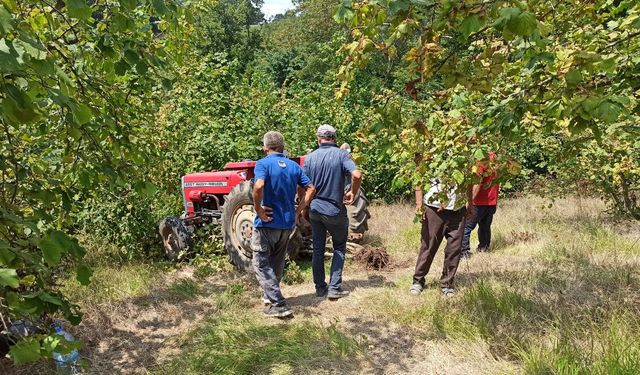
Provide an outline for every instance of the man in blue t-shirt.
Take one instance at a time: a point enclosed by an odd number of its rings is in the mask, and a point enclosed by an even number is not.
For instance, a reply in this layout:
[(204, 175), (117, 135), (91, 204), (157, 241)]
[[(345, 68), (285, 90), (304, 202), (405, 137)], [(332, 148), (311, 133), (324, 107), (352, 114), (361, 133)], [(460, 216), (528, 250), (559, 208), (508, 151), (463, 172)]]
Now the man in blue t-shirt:
[[(315, 192), (313, 185), (300, 166), (283, 155), (284, 147), (284, 138), (279, 132), (271, 131), (265, 134), (263, 138), (263, 150), (268, 154), (256, 163), (254, 170), (255, 176), (255, 182), (253, 192), (254, 207), (257, 215), (254, 224), (254, 229), (251, 244), (253, 252), (253, 264), (257, 279), (263, 289), (265, 298), (271, 304), (264, 312), (267, 316), (283, 318), (292, 314), (280, 290), (279, 283), (283, 275), (286, 254), (290, 238), (294, 233), (298, 215), (310, 202)], [(299, 186), (304, 193), (304, 197), (301, 197), (297, 210), (294, 202)]]
[[(341, 150), (336, 144), (336, 129), (326, 124), (319, 127), (316, 134), (320, 147), (305, 158), (303, 169), (317, 190), (316, 194), (310, 205), (309, 214), (312, 228), (313, 242), (312, 268), (317, 297), (322, 297), (326, 296), (331, 299), (338, 299), (349, 294), (341, 289), (342, 277), (349, 226), (346, 205), (352, 204), (360, 188), (362, 176), (355, 163), (346, 150)], [(331, 236), (334, 250), (330, 273), (329, 285), (325, 281), (324, 258), (327, 230)], [(349, 175), (352, 181), (350, 190), (345, 193), (345, 180)]]

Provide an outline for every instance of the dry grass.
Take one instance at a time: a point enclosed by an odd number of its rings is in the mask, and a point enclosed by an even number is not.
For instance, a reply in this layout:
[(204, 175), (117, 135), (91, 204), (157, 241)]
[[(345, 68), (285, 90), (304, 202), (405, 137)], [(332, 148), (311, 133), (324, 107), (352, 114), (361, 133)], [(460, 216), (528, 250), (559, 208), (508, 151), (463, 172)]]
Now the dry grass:
[[(522, 198), (515, 200), (503, 200), (494, 221), (493, 251), (488, 254), (479, 254), (461, 263), (457, 279), (458, 295), (452, 300), (442, 300), (436, 288), (443, 254), (437, 256), (427, 282), (429, 288), (418, 298), (407, 295), (407, 289), (410, 284), (410, 268), (394, 284), (360, 298), (365, 310), (373, 319), (397, 323), (413, 334), (429, 341), (442, 341), (455, 346), (459, 341), (472, 339), (486, 344), (492, 357), (515, 363), (528, 373), (580, 373), (593, 364), (599, 373), (633, 373), (640, 365), (639, 345), (629, 338), (640, 334), (640, 294), (640, 247), (637, 240), (640, 235), (639, 224), (614, 222), (603, 213), (603, 205), (598, 200), (559, 200), (549, 208), (541, 199)], [(416, 226), (401, 231), (396, 242), (396, 256), (414, 255), (419, 238)], [(612, 334), (602, 334), (601, 330), (623, 322), (630, 330), (623, 335), (611, 328)], [(482, 364), (471, 356), (462, 355), (473, 365), (466, 370), (481, 368)], [(588, 342), (600, 349), (586, 348)], [(616, 356), (619, 350), (625, 351), (625, 356)], [(412, 214), (408, 206), (404, 214)]]
[(373, 205), (371, 225), (364, 243), (387, 248), (394, 266), (391, 270), (373, 271), (348, 261), (344, 276), (344, 288), (351, 291), (350, 297), (334, 302), (315, 297), (308, 260), (294, 266), (298, 283), (283, 286), (283, 291), (295, 313), (293, 321), (268, 321), (261, 316), (260, 292), (251, 280), (231, 271), (201, 278), (191, 266), (177, 270), (152, 264), (98, 265), (92, 288), (83, 290), (71, 282), (66, 289), (86, 312), (84, 323), (73, 332), (88, 344), (82, 353), (93, 363), (93, 373), (183, 373), (187, 374), (238, 373), (304, 374), (308, 373), (383, 374), (432, 374), (559, 373), (640, 374), (640, 251), (640, 227), (637, 222), (617, 222), (606, 216), (602, 202), (591, 199), (568, 199), (556, 201), (553, 206), (538, 198), (521, 198), (501, 201), (494, 221), (493, 250), (461, 262), (457, 279), (457, 296), (443, 300), (437, 287), (443, 252), (437, 255), (422, 295), (415, 297), (408, 293), (419, 240), (419, 224), (413, 224), (413, 204)]

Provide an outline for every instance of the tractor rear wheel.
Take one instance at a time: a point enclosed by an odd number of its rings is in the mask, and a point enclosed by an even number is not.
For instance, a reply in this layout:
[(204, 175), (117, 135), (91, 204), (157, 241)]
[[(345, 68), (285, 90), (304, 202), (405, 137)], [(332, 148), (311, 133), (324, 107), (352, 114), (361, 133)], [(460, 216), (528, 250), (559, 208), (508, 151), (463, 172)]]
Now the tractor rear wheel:
[(192, 249), (193, 241), (191, 234), (180, 219), (173, 217), (168, 217), (161, 221), (159, 225), (159, 233), (162, 239), (165, 256), (170, 260), (175, 261), (182, 255), (189, 252)]
[(244, 181), (233, 188), (226, 198), (223, 206), (222, 221), (222, 230), (224, 241), (224, 246), (230, 258), (231, 263), (240, 270), (245, 271), (252, 272), (253, 270), (251, 261), (252, 257), (251, 240), (255, 215), (255, 211), (253, 207), (253, 202), (251, 185), (249, 181)]

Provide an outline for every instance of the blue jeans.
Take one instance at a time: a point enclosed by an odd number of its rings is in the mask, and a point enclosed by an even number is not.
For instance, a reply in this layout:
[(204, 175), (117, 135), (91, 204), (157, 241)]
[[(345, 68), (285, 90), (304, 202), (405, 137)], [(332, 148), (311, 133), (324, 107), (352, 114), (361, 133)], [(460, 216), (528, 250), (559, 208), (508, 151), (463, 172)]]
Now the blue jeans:
[(331, 236), (333, 244), (333, 255), (330, 270), (329, 290), (340, 290), (342, 281), (342, 273), (345, 259), (346, 245), (348, 234), (349, 220), (345, 213), (337, 216), (328, 216), (311, 211), (310, 216), (312, 231), (313, 248), (312, 263), (313, 278), (316, 289), (320, 291), (327, 289), (327, 284), (325, 280), (324, 257), (326, 242), (327, 230)]
[(475, 206), (475, 214), (473, 218), (467, 221), (464, 232), (464, 236), (462, 242), (462, 252), (470, 252), (470, 237), (471, 233), (475, 228), (477, 224), (478, 227), (478, 236), (479, 240), (478, 251), (486, 251), (489, 249), (491, 241), (491, 226), (494, 215), (496, 211), (496, 206)]

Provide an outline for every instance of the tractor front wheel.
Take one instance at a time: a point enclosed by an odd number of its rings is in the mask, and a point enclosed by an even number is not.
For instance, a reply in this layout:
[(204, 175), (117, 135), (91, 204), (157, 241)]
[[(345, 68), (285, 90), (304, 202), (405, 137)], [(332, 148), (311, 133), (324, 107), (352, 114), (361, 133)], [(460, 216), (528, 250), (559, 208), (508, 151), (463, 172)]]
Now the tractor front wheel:
[(230, 258), (231, 263), (237, 268), (242, 271), (252, 272), (253, 270), (251, 261), (252, 257), (251, 240), (255, 215), (254, 211), (251, 185), (249, 181), (245, 181), (234, 187), (225, 199), (222, 216), (222, 230), (224, 241), (224, 247)]
[(173, 217), (168, 217), (161, 221), (159, 225), (159, 233), (162, 239), (165, 255), (169, 260), (174, 261), (178, 259), (182, 255), (189, 252), (192, 248), (193, 242), (191, 234), (180, 219)]

